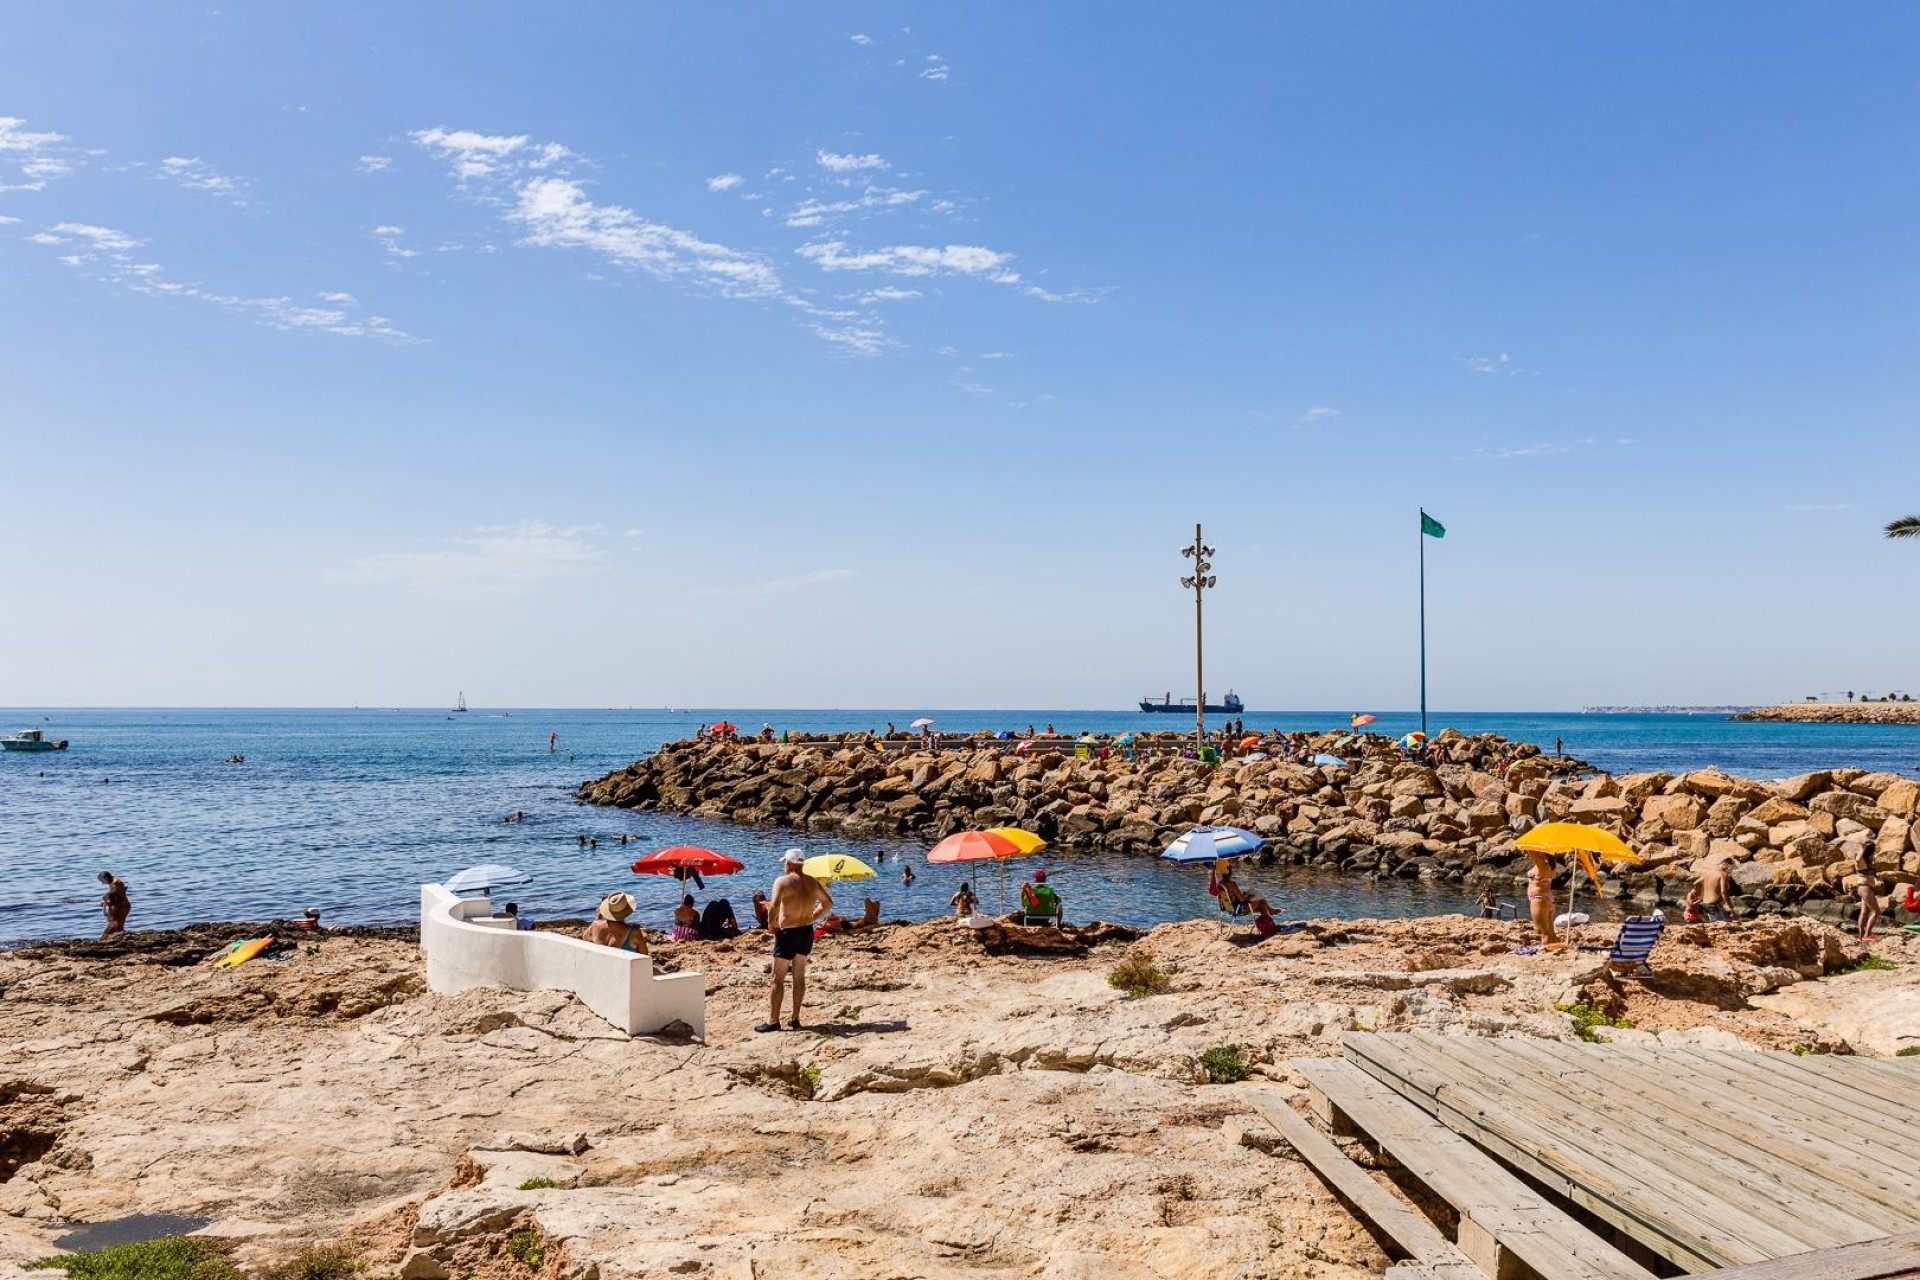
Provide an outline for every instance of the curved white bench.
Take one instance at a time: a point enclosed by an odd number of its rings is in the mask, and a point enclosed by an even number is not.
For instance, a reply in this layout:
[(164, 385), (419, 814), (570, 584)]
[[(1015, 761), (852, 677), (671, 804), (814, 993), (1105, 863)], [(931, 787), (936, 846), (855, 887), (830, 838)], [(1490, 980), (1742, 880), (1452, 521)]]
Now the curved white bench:
[(654, 974), (651, 957), (618, 950), (556, 933), (517, 929), (510, 921), (493, 919), (488, 898), (461, 898), (437, 883), (421, 885), (421, 944), (431, 991), (452, 993), (479, 987), (502, 987), (518, 990), (551, 989), (569, 991), (597, 1015), (629, 1034), (654, 1033), (677, 1021), (690, 1026), (695, 1037), (705, 1039), (703, 973)]

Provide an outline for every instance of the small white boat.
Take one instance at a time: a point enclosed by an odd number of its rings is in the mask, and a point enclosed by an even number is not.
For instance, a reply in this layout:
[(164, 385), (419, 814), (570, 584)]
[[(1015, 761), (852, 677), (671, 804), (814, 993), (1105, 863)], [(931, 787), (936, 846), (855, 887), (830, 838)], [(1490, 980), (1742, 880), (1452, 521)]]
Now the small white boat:
[(69, 745), (67, 740), (48, 740), (41, 729), (31, 728), (9, 737), (0, 737), (0, 747), (7, 751), (34, 752), (65, 750)]
[(468, 709), (464, 696), (464, 691), (458, 693), (455, 707), (451, 709), (455, 712), (466, 712)]

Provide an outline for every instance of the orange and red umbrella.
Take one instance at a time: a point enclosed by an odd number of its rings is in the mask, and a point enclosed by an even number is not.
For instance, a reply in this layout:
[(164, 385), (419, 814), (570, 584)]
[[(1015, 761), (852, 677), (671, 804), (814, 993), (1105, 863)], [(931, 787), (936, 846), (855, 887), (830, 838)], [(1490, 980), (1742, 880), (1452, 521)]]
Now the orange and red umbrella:
[(744, 863), (725, 854), (706, 848), (691, 846), (675, 846), (650, 852), (632, 863), (631, 871), (642, 874), (667, 874), (683, 876), (690, 871), (706, 876), (732, 874), (744, 870)]
[(990, 831), (968, 831), (954, 834), (940, 841), (928, 854), (928, 862), (936, 864), (993, 860), (1025, 855), (1020, 845), (1014, 841)]
[(1022, 843), (989, 830), (956, 833), (940, 841), (928, 854), (928, 863), (943, 864), (982, 861), (996, 861), (1002, 864), (1001, 906), (1004, 914), (1006, 904), (1005, 861), (1010, 858), (1026, 856), (1041, 847), (1023, 848)]
[(1370, 713), (1357, 713), (1350, 716), (1350, 728), (1356, 730), (1375, 721), (1377, 717)]

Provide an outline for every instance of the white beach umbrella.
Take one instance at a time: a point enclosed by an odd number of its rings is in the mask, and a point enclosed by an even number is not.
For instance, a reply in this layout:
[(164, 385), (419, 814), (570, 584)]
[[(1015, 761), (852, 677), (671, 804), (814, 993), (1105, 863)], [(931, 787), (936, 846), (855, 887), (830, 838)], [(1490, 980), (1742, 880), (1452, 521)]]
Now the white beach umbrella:
[(513, 868), (498, 864), (483, 864), (463, 870), (443, 882), (443, 887), (454, 893), (476, 893), (485, 894), (494, 888), (514, 886), (528, 882), (532, 877)]
[(927, 717), (921, 717), (910, 722), (910, 728), (919, 729), (931, 727), (934, 723), (934, 719)]

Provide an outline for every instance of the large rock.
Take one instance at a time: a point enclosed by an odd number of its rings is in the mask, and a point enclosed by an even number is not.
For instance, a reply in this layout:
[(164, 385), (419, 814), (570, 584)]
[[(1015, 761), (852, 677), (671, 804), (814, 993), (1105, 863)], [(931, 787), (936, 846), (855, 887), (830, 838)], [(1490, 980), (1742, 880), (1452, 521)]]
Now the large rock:
[(1777, 796), (1766, 799), (1752, 809), (1748, 815), (1769, 826), (1807, 817), (1808, 811), (1804, 806)]
[(1910, 818), (1920, 811), (1920, 784), (1908, 779), (1897, 779), (1878, 794), (1877, 805), (1885, 812)]
[(1805, 802), (1833, 785), (1833, 775), (1829, 772), (1821, 771), (1796, 776), (1776, 782), (1773, 788), (1779, 796), (1794, 802)]
[(1568, 809), (1568, 816), (1572, 821), (1596, 825), (1606, 825), (1622, 819), (1629, 811), (1628, 802), (1616, 795), (1600, 797), (1583, 797), (1572, 802)]
[(1697, 796), (1683, 793), (1652, 796), (1643, 803), (1642, 814), (1645, 819), (1662, 823), (1672, 831), (1690, 831), (1700, 826), (1708, 812), (1708, 805)]

